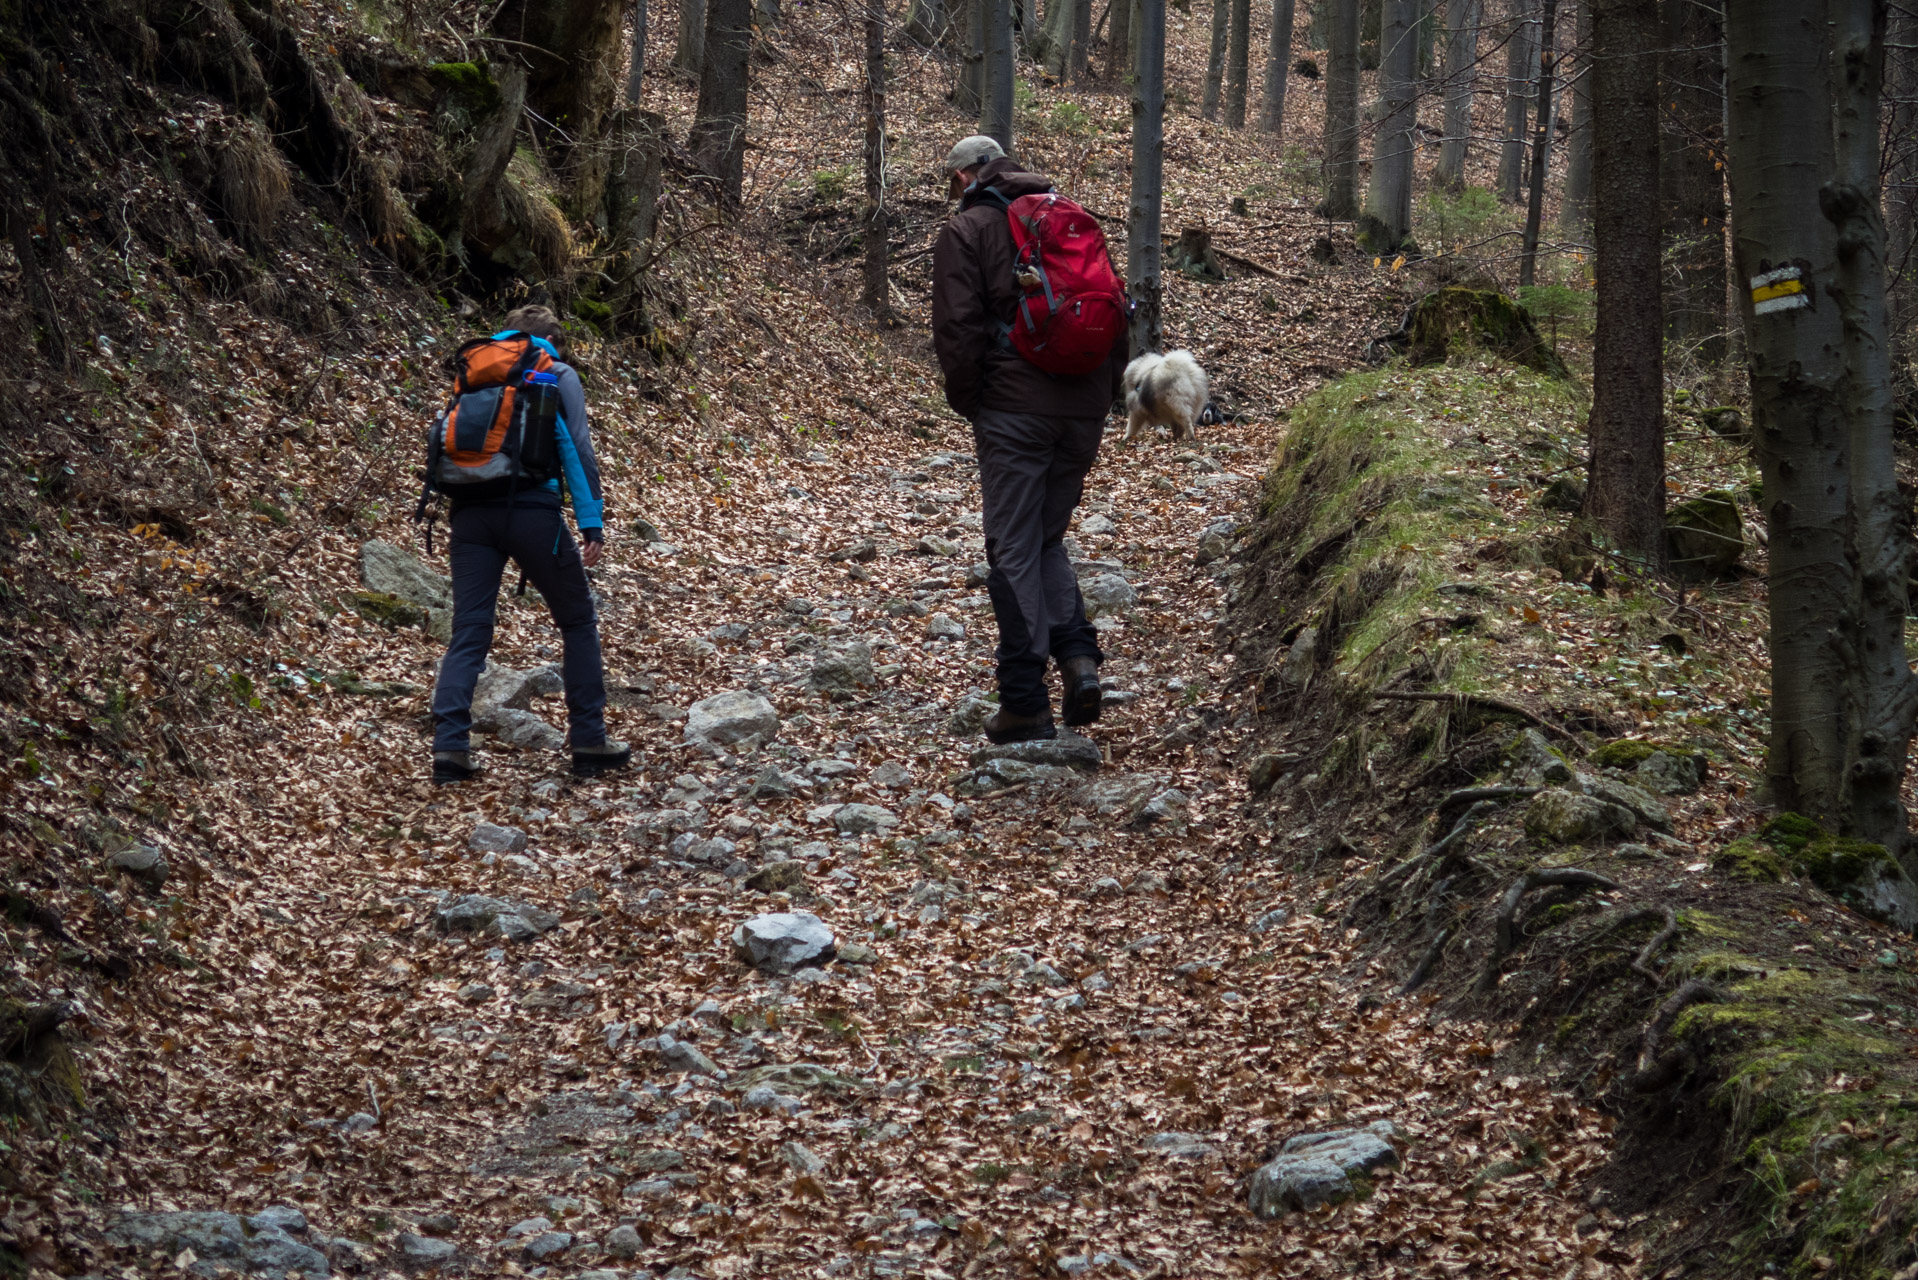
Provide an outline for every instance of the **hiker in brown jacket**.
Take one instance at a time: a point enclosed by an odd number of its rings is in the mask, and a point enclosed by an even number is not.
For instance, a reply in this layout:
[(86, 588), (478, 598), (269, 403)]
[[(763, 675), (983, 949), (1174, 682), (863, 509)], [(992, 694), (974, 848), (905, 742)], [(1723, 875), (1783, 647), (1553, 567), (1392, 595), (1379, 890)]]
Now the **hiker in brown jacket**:
[(1053, 189), (1047, 177), (1020, 169), (989, 136), (973, 136), (953, 147), (945, 166), (961, 206), (942, 231), (934, 246), (933, 337), (950, 407), (972, 422), (981, 475), (989, 576), (987, 585), (999, 631), (997, 663), (1000, 709), (986, 724), (986, 734), (994, 743), (1045, 739), (1057, 736), (1045, 677), (1049, 658), (1060, 666), (1063, 682), (1062, 717), (1068, 726), (1087, 725), (1099, 716), (1101, 697), (1097, 666), (1102, 657), (1062, 541), (1099, 447), (1106, 417), (1119, 396), (1127, 351), (1123, 334), (1105, 365), (1087, 376), (1050, 375), (1022, 358), (1007, 341), (1019, 292), (1013, 277), (1014, 249), (1005, 206), (992, 192), (1008, 200)]

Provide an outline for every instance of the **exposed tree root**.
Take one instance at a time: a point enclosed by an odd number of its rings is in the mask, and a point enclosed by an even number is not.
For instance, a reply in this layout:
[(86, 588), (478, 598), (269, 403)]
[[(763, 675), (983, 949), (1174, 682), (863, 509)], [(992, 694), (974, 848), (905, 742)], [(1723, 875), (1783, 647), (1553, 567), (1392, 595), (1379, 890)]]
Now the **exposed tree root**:
[(1500, 801), (1530, 797), (1537, 794), (1542, 788), (1519, 786), (1484, 786), (1460, 788), (1449, 793), (1440, 801), (1436, 813), (1439, 822), (1442, 826), (1448, 814), (1460, 806), (1475, 804), (1482, 801)]
[(1683, 1043), (1660, 1057), (1657, 1052), (1661, 1039), (1682, 1012), (1692, 1004), (1725, 1001), (1725, 995), (1709, 983), (1697, 978), (1684, 983), (1662, 1003), (1642, 1031), (1636, 1070), (1627, 1080), (1628, 1087), (1635, 1092), (1645, 1093), (1659, 1090), (1679, 1079), (1695, 1065), (1695, 1057)]
[(1408, 876), (1414, 871), (1431, 863), (1433, 859), (1444, 854), (1496, 808), (1495, 804), (1488, 801), (1473, 806), (1461, 817), (1448, 834), (1419, 853), (1387, 871), (1364, 893), (1359, 896), (1345, 914), (1344, 923), (1349, 925), (1355, 918), (1361, 904), (1390, 885)]
[(1433, 973), (1444, 948), (1451, 939), (1455, 931), (1452, 926), (1448, 926), (1439, 932), (1430, 946), (1420, 959), (1411, 974), (1399, 989), (1398, 994), (1402, 996), (1409, 994), (1425, 983)]
[(1631, 965), (1632, 970), (1645, 978), (1656, 987), (1662, 984), (1662, 977), (1650, 968), (1651, 962), (1677, 934), (1679, 924), (1675, 913), (1668, 905), (1654, 908), (1646, 908), (1633, 913), (1630, 918), (1643, 918), (1649, 915), (1663, 916), (1663, 926), (1640, 950)]
[(1459, 710), (1477, 710), (1490, 713), (1516, 716), (1576, 746), (1582, 745), (1571, 732), (1545, 719), (1537, 713), (1515, 704), (1492, 698), (1458, 693), (1381, 690), (1371, 695), (1378, 700), (1440, 702), (1453, 704)]
[(1516, 946), (1516, 916), (1525, 896), (1535, 889), (1547, 887), (1578, 887), (1608, 889), (1618, 889), (1616, 882), (1594, 872), (1573, 868), (1548, 868), (1530, 872), (1513, 882), (1500, 899), (1493, 950), (1478, 981), (1476, 990), (1487, 993), (1497, 985), (1503, 960)]

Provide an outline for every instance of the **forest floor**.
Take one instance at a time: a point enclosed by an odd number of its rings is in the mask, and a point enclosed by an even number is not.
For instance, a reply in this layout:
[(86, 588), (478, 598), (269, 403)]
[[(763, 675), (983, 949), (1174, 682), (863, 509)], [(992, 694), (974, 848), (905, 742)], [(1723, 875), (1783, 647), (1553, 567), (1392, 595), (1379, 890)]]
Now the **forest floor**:
[[(67, 1008), (84, 1114), (9, 1137), (8, 1248), (55, 1274), (242, 1267), (220, 1222), (152, 1227), (154, 1213), (299, 1207), (310, 1224), (290, 1233), (342, 1269), (711, 1276), (1632, 1274), (1657, 1207), (1620, 1217), (1604, 1184), (1621, 1113), (1553, 1080), (1498, 1007), (1393, 994), (1408, 955), (1330, 906), (1417, 834), (1431, 805), (1385, 778), (1369, 810), (1315, 788), (1330, 738), (1300, 731), (1302, 762), (1268, 797), (1248, 790), (1247, 763), (1291, 730), (1234, 645), (1262, 622), (1236, 610), (1290, 415), (1400, 314), (1417, 267), (1364, 261), (1308, 208), (1318, 85), (1295, 78), (1290, 148), (1192, 119), (1203, 19), (1174, 10), (1166, 234), (1204, 225), (1228, 256), (1223, 284), (1168, 277), (1167, 339), (1198, 352), (1235, 419), (1192, 444), (1107, 442), (1073, 533), (1074, 559), (1137, 595), (1100, 618), (1115, 706), (1091, 732), (1099, 768), (1063, 774), (981, 765), (965, 715), (991, 686), (992, 614), (971, 570), (982, 554), (976, 469), (924, 343), (927, 246), (945, 207), (934, 162), (970, 125), (941, 102), (942, 67), (900, 54), (897, 329), (855, 314), (855, 28), (827, 7), (801, 9), (757, 113), (746, 225), (718, 230), (682, 192), (668, 196), (666, 365), (582, 334), (581, 349), (613, 521), (599, 592), (615, 733), (635, 742), (635, 767), (590, 783), (567, 776), (560, 753), (486, 744), (486, 774), (451, 790), (427, 785), (426, 708), (438, 647), (421, 628), (356, 596), (369, 543), (423, 552), (407, 515), (417, 424), (440, 390), (434, 359), (468, 331), (442, 303), (367, 267), (286, 278), (359, 316), (355, 334), (314, 333), (184, 287), (143, 247), (77, 241), (75, 278), (120, 282), (63, 415), (7, 481), (8, 830), (7, 1001)], [(1722, 653), (1669, 696), (1670, 663), (1578, 641), (1591, 596), (1534, 566), (1505, 567), (1512, 632), (1478, 671), (1482, 687), (1564, 702), (1575, 671), (1626, 690), (1577, 692), (1642, 737), (1707, 713), (1735, 768), (1680, 814), (1679, 834), (1706, 852), (1756, 825), (1748, 784), (1762, 729), (1755, 578), (1675, 601), (1644, 591), (1631, 639), (1685, 607)], [(1347, 417), (1416, 404), (1403, 425), (1474, 459), (1496, 522), (1539, 496), (1529, 439), (1574, 440), (1579, 405), (1499, 366), (1467, 362), (1436, 379), (1348, 384)], [(1127, 114), (1120, 98), (1034, 82), (1021, 93), (1024, 154), (1092, 208), (1123, 208)], [(1288, 1137), (1389, 1121), (1396, 1157), (1345, 1202), (1268, 1222), (1247, 1208), (1247, 1176)], [(840, 960), (796, 975), (763, 975), (733, 957), (733, 929), (754, 914), (811, 911), (835, 933)], [(778, 733), (736, 754), (686, 741), (692, 704), (734, 690), (767, 698)], [(559, 656), (536, 596), (504, 603), (495, 661), (523, 672)], [(525, 940), (458, 931), (441, 910), (469, 894), (524, 906)], [(1743, 462), (1705, 445), (1681, 494), (1743, 479)], [(1871, 927), (1828, 906), (1835, 943), (1882, 969)], [(655, 103), (684, 123), (686, 87), (661, 82)], [(170, 874), (141, 883), (139, 850), (159, 850)], [(14, 404), (51, 394), (8, 375)], [(1434, 541), (1427, 562), (1469, 554)]]

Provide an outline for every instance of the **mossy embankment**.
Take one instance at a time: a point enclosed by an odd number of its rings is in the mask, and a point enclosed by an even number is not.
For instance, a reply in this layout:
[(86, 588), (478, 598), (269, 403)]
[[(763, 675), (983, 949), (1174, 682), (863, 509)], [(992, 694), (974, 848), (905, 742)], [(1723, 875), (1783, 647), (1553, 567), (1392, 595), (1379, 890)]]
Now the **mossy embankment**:
[[(1918, 1150), (1918, 953), (1909, 934), (1883, 923), (1903, 875), (1880, 849), (1835, 838), (1757, 803), (1765, 723), (1762, 549), (1748, 546), (1739, 566), (1685, 592), (1622, 567), (1576, 520), (1586, 395), (1575, 381), (1456, 352), (1452, 364), (1351, 374), (1300, 404), (1266, 482), (1259, 524), (1244, 541), (1233, 600), (1234, 647), (1266, 725), (1255, 805), (1274, 824), (1332, 833), (1300, 848), (1320, 879), (1319, 911), (1361, 929), (1372, 944), (1367, 967), (1352, 974), (1357, 1001), (1425, 1000), (1438, 1016), (1482, 1020), (1501, 1070), (1535, 1074), (1575, 1090), (1619, 1118), (1612, 1163), (1591, 1187), (1595, 1220), (1632, 1229), (1649, 1274), (1892, 1276), (1918, 1262), (1918, 1180), (1909, 1173)], [(1723, 493), (1750, 519), (1755, 472), (1740, 440), (1675, 428), (1670, 465), (1686, 496)], [(1485, 1182), (1531, 1174), (1486, 1163)]]

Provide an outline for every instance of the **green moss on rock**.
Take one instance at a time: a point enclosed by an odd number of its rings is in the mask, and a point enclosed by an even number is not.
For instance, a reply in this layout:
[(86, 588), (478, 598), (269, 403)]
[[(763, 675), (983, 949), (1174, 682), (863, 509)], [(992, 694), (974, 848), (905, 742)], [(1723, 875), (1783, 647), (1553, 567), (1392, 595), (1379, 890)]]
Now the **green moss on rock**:
[(1836, 895), (1864, 883), (1894, 867), (1884, 846), (1854, 839), (1826, 836), (1807, 842), (1799, 851), (1796, 861), (1800, 869), (1819, 887)]
[(500, 108), (502, 100), (498, 86), (486, 62), (463, 61), (438, 63), (428, 68), (428, 75), (442, 94), (441, 109), (456, 127), (468, 130)]
[(427, 616), (426, 611), (391, 593), (368, 590), (353, 592), (353, 607), (359, 615), (369, 621), (391, 628), (423, 625)]
[(1631, 768), (1663, 748), (1645, 740), (1619, 739), (1601, 745), (1590, 754), (1591, 762), (1601, 766), (1622, 769)]
[(1706, 493), (1670, 508), (1666, 516), (1666, 543), (1672, 571), (1682, 580), (1696, 582), (1714, 579), (1728, 572), (1735, 566), (1745, 549), (1742, 520), (1735, 499), (1729, 491), (1719, 490)]
[(1777, 883), (1784, 880), (1789, 869), (1784, 859), (1758, 840), (1748, 837), (1733, 842), (1722, 849), (1713, 857), (1712, 864), (1715, 869), (1732, 880), (1761, 883)]
[(590, 298), (580, 297), (574, 300), (573, 309), (575, 316), (586, 323), (603, 336), (611, 335), (614, 323), (614, 311), (608, 304)]

